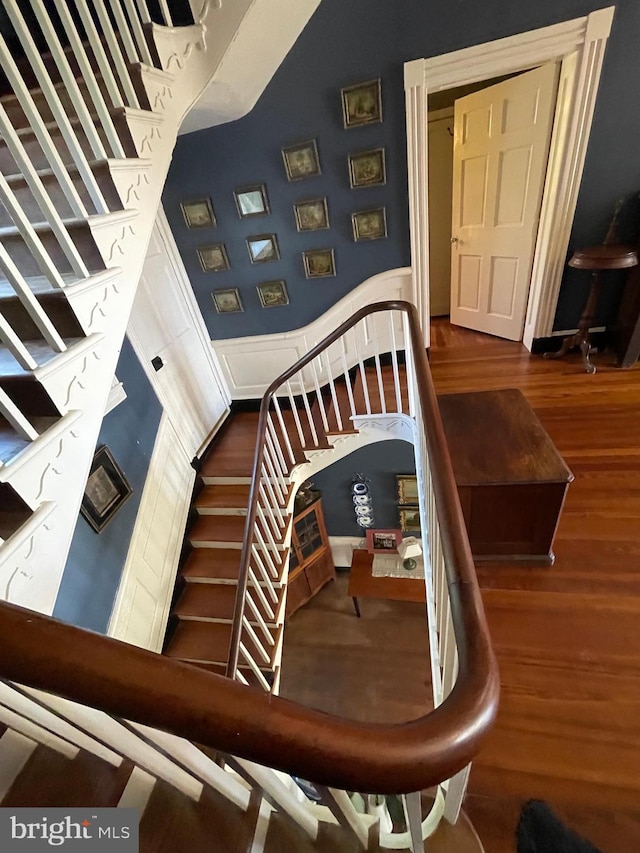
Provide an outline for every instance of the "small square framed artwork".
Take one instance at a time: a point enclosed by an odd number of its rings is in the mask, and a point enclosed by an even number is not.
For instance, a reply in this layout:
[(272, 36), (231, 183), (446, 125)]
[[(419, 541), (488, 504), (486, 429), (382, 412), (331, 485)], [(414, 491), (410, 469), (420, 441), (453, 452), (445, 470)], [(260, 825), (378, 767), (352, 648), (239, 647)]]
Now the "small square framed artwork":
[(399, 529), (377, 529), (369, 528), (366, 532), (367, 551), (372, 554), (384, 554), (397, 553), (398, 544), (402, 541), (402, 531)]
[(250, 257), (252, 263), (263, 263), (278, 260), (280, 256), (276, 235), (274, 234), (263, 234), (248, 237), (246, 241)]
[(216, 223), (215, 217), (210, 197), (208, 198), (191, 200), (182, 202), (181, 205), (182, 212), (187, 226), (192, 229), (214, 227)]
[(302, 253), (305, 275), (308, 279), (312, 278), (331, 277), (336, 275), (335, 261), (333, 249), (321, 249), (317, 250), (307, 250)]
[(413, 507), (399, 507), (399, 518), (401, 530), (406, 533), (421, 533), (420, 511), (418, 506)]
[(257, 289), (262, 307), (266, 308), (282, 306), (289, 304), (289, 299), (286, 285), (284, 280), (278, 280), (265, 282), (257, 285)]
[(417, 505), (419, 500), (418, 493), (417, 476), (413, 474), (402, 474), (396, 476), (398, 501), (399, 505), (409, 505), (413, 507)]
[(238, 213), (240, 218), (245, 218), (266, 215), (270, 212), (266, 188), (265, 184), (259, 184), (239, 188), (234, 191), (234, 196)]
[(217, 313), (238, 313), (243, 312), (243, 308), (238, 288), (228, 288), (226, 289), (220, 289), (212, 291), (212, 297)]
[(381, 81), (377, 79), (368, 81), (350, 86), (341, 89), (342, 106), (344, 126), (346, 129), (383, 121), (382, 120)]
[(348, 157), (350, 184), (351, 188), (359, 188), (380, 185), (384, 185), (386, 181), (385, 149), (381, 147), (351, 154)]
[(321, 174), (319, 159), (316, 140), (312, 140), (281, 148), (287, 178), (289, 182), (319, 175)]
[(96, 450), (91, 467), (81, 505), (81, 513), (95, 531), (100, 533), (119, 510), (133, 492), (124, 474), (106, 445), (102, 445)]
[(354, 240), (355, 242), (375, 240), (383, 238), (387, 236), (386, 216), (386, 209), (382, 207), (374, 209), (356, 212), (352, 213), (352, 224)]
[(220, 243), (198, 248), (197, 252), (203, 272), (215, 272), (229, 269), (230, 266), (228, 257), (224, 243)]
[(320, 230), (329, 228), (329, 221), (327, 203), (326, 197), (301, 201), (294, 204), (294, 210), (296, 222), (296, 227), (299, 232)]

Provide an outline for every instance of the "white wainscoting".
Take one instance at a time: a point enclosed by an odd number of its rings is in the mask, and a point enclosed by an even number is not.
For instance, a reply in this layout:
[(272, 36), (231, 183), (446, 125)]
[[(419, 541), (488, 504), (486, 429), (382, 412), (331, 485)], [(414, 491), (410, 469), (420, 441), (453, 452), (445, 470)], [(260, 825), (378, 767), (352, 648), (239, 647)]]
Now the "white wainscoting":
[(195, 472), (166, 413), (160, 424), (121, 581), (108, 630), (110, 636), (153, 651), (161, 651), (195, 476)]
[[(341, 323), (362, 307), (383, 300), (411, 300), (411, 268), (398, 268), (378, 274), (365, 281), (344, 297), (325, 313), (307, 326), (288, 332), (215, 341), (213, 345), (232, 399), (254, 399), (261, 398), (271, 382), (335, 329)], [(375, 337), (382, 353), (390, 351), (392, 345), (388, 324), (380, 322), (376, 329)], [(369, 335), (363, 353), (366, 358), (374, 355), (374, 335)], [(341, 358), (336, 349), (336, 362)], [(354, 354), (350, 367), (356, 363)]]

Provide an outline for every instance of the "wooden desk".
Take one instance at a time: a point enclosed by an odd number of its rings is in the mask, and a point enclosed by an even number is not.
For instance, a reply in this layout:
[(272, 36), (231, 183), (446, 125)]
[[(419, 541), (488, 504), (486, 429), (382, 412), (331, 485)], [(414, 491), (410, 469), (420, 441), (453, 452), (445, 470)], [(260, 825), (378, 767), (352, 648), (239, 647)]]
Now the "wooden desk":
[(353, 599), (356, 616), (360, 616), (358, 597), (364, 597), (415, 602), (426, 602), (426, 592), (424, 580), (412, 578), (380, 577), (372, 577), (372, 571), (373, 555), (365, 550), (353, 550), (349, 581), (348, 593)]
[(523, 562), (548, 565), (553, 563), (552, 543), (567, 489), (574, 477), (521, 392), (514, 389), (437, 396), (473, 556), (475, 561)]

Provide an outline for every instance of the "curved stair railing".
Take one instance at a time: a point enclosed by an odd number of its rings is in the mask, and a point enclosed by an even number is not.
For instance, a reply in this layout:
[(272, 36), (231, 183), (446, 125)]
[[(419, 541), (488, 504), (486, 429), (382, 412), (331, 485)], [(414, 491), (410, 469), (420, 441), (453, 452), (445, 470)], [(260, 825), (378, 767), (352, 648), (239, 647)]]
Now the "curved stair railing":
[[(265, 532), (277, 519), (267, 519), (260, 502), (273, 499), (269, 485), (288, 488), (288, 464), (283, 461), (274, 441), (281, 431), (275, 393), (284, 386), (295, 397), (310, 391), (322, 398), (322, 384), (334, 385), (327, 398), (339, 408), (342, 394), (354, 422), (361, 416), (371, 420), (389, 415), (414, 428), (423, 521), (432, 568), (426, 572), (428, 610), (435, 708), (418, 719), (397, 725), (367, 724), (316, 711), (239, 682), (59, 622), (6, 603), (0, 604), (0, 676), (16, 691), (103, 742), (110, 748), (156, 768), (158, 761), (147, 753), (156, 750), (189, 774), (198, 763), (192, 742), (212, 748), (233, 768), (262, 790), (312, 836), (317, 831), (316, 818), (268, 767), (312, 782), (330, 813), (367, 850), (369, 825), (354, 808), (345, 791), (403, 795), (410, 849), (421, 850), (424, 830), (420, 791), (437, 785), (436, 810), (455, 822), (462, 799), (468, 768), (496, 715), (499, 689), (497, 671), (415, 307), (405, 302), (384, 302), (362, 309), (271, 385), (263, 401), (254, 468), (234, 638), (236, 662), (242, 651), (246, 596), (256, 572), (255, 554), (275, 551)], [(373, 383), (357, 384), (345, 363), (350, 350), (360, 379), (366, 372), (366, 346), (351, 347), (356, 334), (364, 334), (373, 351)], [(383, 319), (395, 344), (391, 352), (392, 388), (385, 391), (381, 368), (381, 349), (384, 344)], [(344, 387), (327, 367), (333, 360), (335, 344)], [(112, 737), (104, 734), (105, 719), (117, 726)], [(323, 356), (325, 374), (313, 370), (313, 362)], [(326, 409), (327, 423), (344, 416)], [(306, 414), (308, 431), (315, 412), (303, 405)], [(297, 417), (280, 407), (283, 422)], [(297, 459), (295, 446), (285, 443), (287, 454)], [(404, 345), (405, 367), (397, 353)], [(368, 398), (360, 415), (358, 404)], [(301, 386), (290, 385), (296, 375)], [(5, 702), (0, 691), (0, 712)]]

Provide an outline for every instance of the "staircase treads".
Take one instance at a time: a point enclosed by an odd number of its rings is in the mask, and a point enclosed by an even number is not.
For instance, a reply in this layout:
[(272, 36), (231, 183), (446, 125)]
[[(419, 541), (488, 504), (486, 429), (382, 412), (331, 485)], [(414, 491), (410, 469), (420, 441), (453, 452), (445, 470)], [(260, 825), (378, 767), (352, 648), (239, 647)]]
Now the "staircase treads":
[(241, 553), (240, 549), (231, 549), (217, 548), (213, 549), (197, 548), (191, 551), (181, 571), (181, 575), (189, 582), (201, 582), (212, 581), (216, 582), (227, 581), (236, 582), (239, 572)]
[(30, 518), (33, 513), (30, 509), (19, 511), (5, 511), (4, 508), (0, 512), (0, 540), (6, 540), (14, 533)]
[(250, 807), (246, 813), (221, 795), (206, 786), (198, 802), (193, 801), (163, 781), (158, 780), (151, 795), (140, 824), (140, 853), (157, 853), (161, 851), (193, 851), (218, 850), (232, 852), (250, 850), (255, 829), (256, 811)]
[(132, 770), (132, 763), (125, 760), (118, 768), (83, 750), (72, 761), (46, 746), (38, 746), (2, 802), (2, 808), (35, 807), (41, 808), (56, 807), (116, 807)]
[[(243, 676), (250, 686), (264, 691), (264, 685), (259, 681), (257, 675), (246, 665), (240, 665), (239, 668)], [(224, 677), (226, 674), (226, 666), (219, 664), (212, 664), (194, 663), (193, 665), (205, 670)], [(271, 672), (265, 672), (264, 677), (270, 684), (272, 680)]]
[[(236, 585), (211, 584), (187, 584), (183, 590), (173, 610), (174, 615), (183, 620), (219, 620), (232, 621), (234, 612), (237, 589)], [(274, 617), (267, 613), (262, 602), (250, 586), (249, 590), (261, 616), (268, 624), (273, 622)], [(246, 613), (248, 620), (253, 623), (257, 621), (253, 612), (247, 604)]]
[[(0, 345), (0, 378), (32, 377), (32, 373), (21, 366), (11, 353), (7, 346)], [(43, 339), (23, 339), (22, 343), (40, 368), (53, 359), (60, 355)], [(76, 338), (64, 341), (68, 348), (85, 338)]]
[(215, 440), (202, 465), (200, 472), (202, 477), (251, 477), (252, 473), (257, 433), (258, 412), (240, 412), (233, 415), (223, 430), (221, 435)]
[[(172, 638), (164, 654), (168, 656), (186, 661), (198, 661), (209, 663), (225, 664), (228, 660), (229, 646), (232, 627), (230, 623), (192, 622), (180, 621), (177, 626)], [(244, 633), (242, 641), (249, 651), (257, 665), (262, 669), (270, 669), (269, 665), (257, 651), (251, 638)], [(267, 654), (271, 653), (274, 647), (269, 647)]]
[[(34, 285), (28, 283), (37, 300), (58, 332), (64, 339), (79, 338), (84, 334), (81, 326), (63, 291), (45, 290), (36, 278)], [(35, 339), (42, 338), (42, 334), (18, 297), (8, 283), (0, 280), (0, 311), (10, 325), (21, 340)]]
[(214, 542), (233, 542), (242, 543), (246, 524), (246, 516), (206, 515), (200, 515), (195, 521), (188, 534), (189, 541), (193, 546)]
[[(373, 414), (382, 412), (381, 398), (377, 376), (376, 368), (368, 368), (365, 370), (370, 407)], [(387, 412), (397, 412), (397, 401), (393, 375), (388, 369), (383, 372), (383, 386), (384, 398)], [(360, 372), (358, 372), (353, 389), (356, 411), (363, 414), (367, 412), (363, 385)], [(402, 404), (404, 413), (409, 413), (406, 371), (405, 365), (399, 365), (398, 372)]]
[(203, 488), (197, 496), (194, 503), (197, 509), (240, 509), (246, 511), (249, 501), (249, 495), (251, 486), (248, 482), (247, 484), (224, 484), (208, 485)]
[[(8, 422), (6, 419), (0, 416), (0, 461), (6, 464), (19, 453), (31, 445), (32, 442), (21, 437)], [(30, 417), (29, 421), (40, 435), (60, 419), (59, 416), (46, 416), (44, 417)]]

